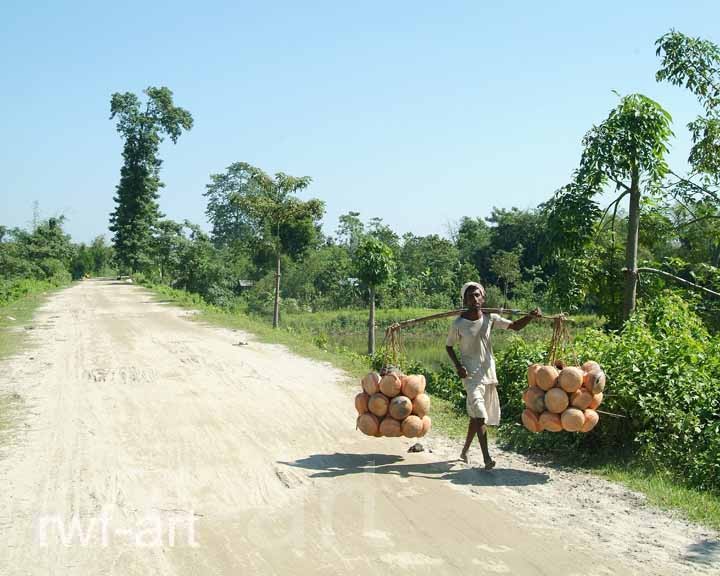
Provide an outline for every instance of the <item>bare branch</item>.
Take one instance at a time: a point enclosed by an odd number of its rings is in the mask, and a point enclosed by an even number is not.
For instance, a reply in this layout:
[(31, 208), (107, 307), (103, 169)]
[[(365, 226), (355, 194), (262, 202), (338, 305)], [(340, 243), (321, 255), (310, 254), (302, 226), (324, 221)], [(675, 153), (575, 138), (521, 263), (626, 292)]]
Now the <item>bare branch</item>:
[(693, 218), (697, 217), (695, 213), (681, 200), (678, 198), (677, 194), (673, 194), (673, 197), (677, 203), (683, 207)]
[(620, 194), (616, 199), (607, 206), (602, 215), (598, 226), (601, 226), (608, 212), (613, 205), (615, 205), (616, 209), (618, 204), (623, 197), (629, 194), (630, 190), (628, 189)]
[(636, 272), (648, 272), (660, 275), (671, 279), (677, 282), (708, 293), (717, 297), (720, 297), (720, 293), (714, 291), (699, 285), (693, 283), (689, 281), (679, 277), (663, 271), (653, 268), (644, 267), (642, 268), (638, 268)]
[(694, 217), (692, 220), (681, 223), (674, 227), (676, 230), (693, 224), (699, 222), (710, 219), (720, 219), (720, 215), (704, 215), (706, 216)]
[(693, 189), (714, 199), (715, 201), (720, 202), (720, 197), (714, 192), (706, 188), (687, 178), (682, 177), (671, 170), (668, 172), (680, 181), (690, 185)]
[(611, 176), (607, 177), (614, 182), (617, 186), (618, 187), (623, 189), (628, 193), (630, 192), (630, 188), (624, 183)]
[(612, 221), (611, 225), (612, 247), (611, 257), (612, 261), (612, 265), (614, 266), (615, 254), (616, 239), (615, 226), (618, 208), (620, 203), (616, 203), (614, 208)]

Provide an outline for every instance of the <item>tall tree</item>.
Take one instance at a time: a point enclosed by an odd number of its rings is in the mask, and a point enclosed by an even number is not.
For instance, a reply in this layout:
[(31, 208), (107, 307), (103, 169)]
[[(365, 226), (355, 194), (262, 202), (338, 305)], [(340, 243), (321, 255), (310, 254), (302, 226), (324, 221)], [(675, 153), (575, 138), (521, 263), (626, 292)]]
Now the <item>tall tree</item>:
[(643, 193), (661, 195), (660, 183), (669, 170), (665, 159), (669, 139), (672, 135), (670, 115), (656, 102), (641, 94), (633, 94), (622, 98), (619, 104), (600, 125), (592, 128), (583, 139), (584, 150), (574, 182), (560, 190), (550, 204), (550, 219), (553, 223), (555, 246), (564, 246), (566, 251), (588, 242), (587, 226), (599, 212), (595, 198), (612, 185), (620, 194), (608, 207), (617, 206), (625, 196), (629, 196), (629, 209), (626, 244), (623, 316), (627, 319), (636, 307), (638, 246), (641, 197)]
[(166, 87), (149, 87), (143, 92), (147, 97), (144, 105), (134, 93), (113, 93), (111, 100), (111, 119), (117, 119), (117, 130), (124, 139), (123, 158), (120, 180), (115, 198), (116, 206), (110, 218), (110, 230), (114, 232), (113, 240), (116, 257), (121, 267), (133, 273), (145, 268), (152, 263), (152, 236), (154, 227), (161, 216), (158, 204), (159, 190), (163, 185), (159, 178), (159, 173), (162, 162), (158, 156), (160, 144), (167, 135), (175, 144), (183, 130), (191, 130), (193, 123), (192, 115), (186, 110), (174, 105), (172, 92)]
[(356, 265), (360, 280), (368, 287), (369, 293), (370, 307), (368, 327), (368, 354), (372, 355), (375, 351), (375, 289), (389, 280), (394, 268), (393, 252), (386, 244), (374, 237), (367, 237), (361, 243), (356, 253)]
[(246, 163), (236, 163), (229, 168), (244, 185), (234, 193), (233, 200), (237, 205), (252, 229), (255, 237), (260, 244), (271, 251), (274, 257), (276, 270), (275, 277), (273, 319), (273, 327), (278, 327), (279, 323), (281, 260), (284, 251), (301, 252), (312, 232), (316, 230), (318, 221), (324, 213), (324, 203), (318, 199), (300, 200), (295, 195), (311, 183), (311, 177), (294, 177), (280, 172), (271, 177), (259, 168)]

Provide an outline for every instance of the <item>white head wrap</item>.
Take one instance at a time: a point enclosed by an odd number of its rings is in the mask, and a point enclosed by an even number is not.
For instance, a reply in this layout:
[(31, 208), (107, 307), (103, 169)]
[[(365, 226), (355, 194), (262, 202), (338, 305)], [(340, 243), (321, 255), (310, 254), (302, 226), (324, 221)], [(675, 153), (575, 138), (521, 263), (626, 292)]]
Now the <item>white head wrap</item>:
[(466, 282), (462, 287), (460, 292), (461, 298), (461, 300), (464, 305), (465, 299), (465, 294), (468, 288), (471, 287), (475, 287), (479, 288), (484, 294), (485, 290), (484, 288), (480, 283), (476, 282)]

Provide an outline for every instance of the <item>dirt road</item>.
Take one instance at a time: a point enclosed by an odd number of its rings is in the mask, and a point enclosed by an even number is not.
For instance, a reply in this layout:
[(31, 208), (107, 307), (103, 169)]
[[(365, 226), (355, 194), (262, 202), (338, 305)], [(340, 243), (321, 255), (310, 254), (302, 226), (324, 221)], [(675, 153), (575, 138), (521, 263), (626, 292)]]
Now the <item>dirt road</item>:
[[(15, 426), (0, 435), (0, 575), (112, 575), (383, 574), (408, 568), (413, 574), (456, 574), (487, 573), (567, 575), (717, 573), (715, 534), (649, 511), (645, 517), (626, 491), (592, 479), (536, 467), (510, 455), (500, 455), (498, 469), (489, 474), (453, 461), (457, 447), (434, 434), (427, 439), (433, 453), (408, 454), (408, 439), (369, 439), (354, 430), (353, 393), (338, 370), (296, 356), (281, 347), (254, 342), (248, 335), (193, 323), (181, 311), (156, 302), (140, 288), (107, 281), (86, 281), (52, 297), (32, 322), (32, 349), (0, 364), (0, 394), (14, 410)], [(585, 500), (597, 508), (595, 514), (582, 507)]]

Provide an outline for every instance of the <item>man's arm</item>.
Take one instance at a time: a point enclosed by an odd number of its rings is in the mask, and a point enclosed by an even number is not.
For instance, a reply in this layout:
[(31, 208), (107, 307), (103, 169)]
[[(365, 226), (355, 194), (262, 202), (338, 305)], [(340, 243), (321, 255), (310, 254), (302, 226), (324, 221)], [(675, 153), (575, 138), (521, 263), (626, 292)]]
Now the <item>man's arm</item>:
[(530, 323), (533, 319), (542, 317), (542, 313), (540, 308), (536, 308), (527, 315), (522, 318), (518, 319), (508, 326), (508, 329), (518, 331), (522, 329)]
[(452, 362), (459, 377), (461, 378), (465, 378), (468, 376), (467, 369), (461, 365), (452, 346), (446, 346), (446, 351)]

